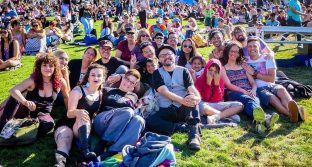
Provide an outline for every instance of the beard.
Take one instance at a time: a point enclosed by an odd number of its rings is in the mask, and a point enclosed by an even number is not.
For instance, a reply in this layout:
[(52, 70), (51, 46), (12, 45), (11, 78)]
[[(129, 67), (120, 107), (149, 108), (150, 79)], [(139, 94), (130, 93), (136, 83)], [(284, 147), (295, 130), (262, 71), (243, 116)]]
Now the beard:
[(244, 42), (246, 39), (246, 37), (242, 35), (243, 36), (239, 36), (237, 40), (240, 42)]

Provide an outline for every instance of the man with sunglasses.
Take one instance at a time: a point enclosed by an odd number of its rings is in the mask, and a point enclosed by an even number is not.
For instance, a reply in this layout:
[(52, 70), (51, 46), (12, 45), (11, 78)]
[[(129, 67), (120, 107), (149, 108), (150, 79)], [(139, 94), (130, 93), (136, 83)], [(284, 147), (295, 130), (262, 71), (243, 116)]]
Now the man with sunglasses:
[(159, 57), (159, 61), (163, 66), (157, 69), (153, 74), (153, 86), (157, 93), (156, 97), (160, 108), (157, 112), (153, 114), (146, 119), (147, 128), (155, 132), (167, 135), (170, 135), (177, 131), (184, 132), (188, 132), (188, 147), (192, 150), (196, 151), (200, 150), (200, 130), (199, 126), (200, 120), (198, 105), (201, 99), (199, 93), (196, 89), (193, 81), (189, 72), (186, 68), (175, 65), (175, 57), (176, 59), (175, 51), (172, 47), (165, 45), (160, 48), (158, 56)]
[(107, 71), (107, 76), (110, 76), (115, 73), (118, 74), (124, 74), (128, 69), (124, 64), (124, 63), (116, 58), (111, 56), (113, 45), (109, 40), (101, 40), (99, 43), (99, 52), (101, 56), (101, 58), (94, 63), (96, 63), (106, 67)]

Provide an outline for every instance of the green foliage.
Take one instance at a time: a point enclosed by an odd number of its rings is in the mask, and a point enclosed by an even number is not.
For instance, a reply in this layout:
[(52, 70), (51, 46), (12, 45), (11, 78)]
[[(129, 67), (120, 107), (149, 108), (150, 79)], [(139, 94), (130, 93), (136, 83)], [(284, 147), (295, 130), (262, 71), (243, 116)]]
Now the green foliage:
[[(188, 135), (179, 133), (172, 135), (173, 143), (178, 150), (176, 154), (179, 166), (192, 166), (196, 167), (209, 166), (310, 166), (312, 157), (312, 121), (309, 120), (304, 123), (290, 123), (287, 117), (282, 116), (272, 131), (264, 136), (259, 136), (254, 132), (252, 123), (242, 113), (242, 122), (239, 127), (232, 128), (230, 127), (210, 130), (206, 129), (202, 129), (202, 149), (198, 152), (193, 152), (187, 149), (185, 143)], [(27, 146), (11, 147), (0, 147), (0, 164), (4, 166), (52, 166), (54, 161), (54, 151), (56, 147), (52, 131), (47, 136), (40, 138), (35, 144)], [(36, 57), (28, 56), (24, 56), (22, 60), (23, 67), (13, 71), (0, 72), (0, 101), (3, 101), (9, 94), (9, 89), (29, 76), (33, 68), (33, 63)], [(312, 75), (311, 68), (299, 67), (294, 68), (281, 68), (289, 77), (302, 83), (312, 85)], [(295, 45), (287, 45), (280, 47), (276, 44), (270, 44), (270, 47), (275, 51), (277, 59), (291, 58), (297, 51)], [(65, 49), (69, 54), (71, 59), (81, 58), (85, 47), (62, 44), (61, 48)], [(312, 115), (312, 98), (308, 99), (296, 99), (300, 105), (304, 106), (309, 115)], [(212, 50), (212, 46), (207, 48), (200, 48), (199, 51), (206, 59)], [(58, 108), (53, 109), (53, 114), (56, 118), (60, 118), (62, 112), (66, 111), (62, 108)], [(74, 166), (73, 160), (77, 157), (77, 152), (73, 151), (71, 154), (70, 166)], [(96, 25), (97, 31), (99, 34), (99, 26), (101, 22), (97, 20)], [(148, 20), (149, 25), (155, 24), (155, 19)], [(276, 112), (271, 108), (267, 108), (266, 111), (271, 112)]]

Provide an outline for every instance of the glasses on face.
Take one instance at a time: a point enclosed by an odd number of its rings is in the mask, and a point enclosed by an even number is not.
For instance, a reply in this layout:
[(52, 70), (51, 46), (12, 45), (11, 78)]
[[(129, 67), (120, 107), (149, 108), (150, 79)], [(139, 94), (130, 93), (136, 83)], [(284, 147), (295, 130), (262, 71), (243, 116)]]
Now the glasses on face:
[(126, 33), (126, 35), (130, 36), (134, 36), (134, 33)]
[(174, 37), (169, 37), (169, 39), (177, 39), (177, 37), (173, 36)]
[(8, 32), (4, 30), (2, 30), (1, 32), (0, 30), (0, 34), (6, 34)]
[(129, 77), (126, 76), (124, 77), (126, 81), (130, 83), (131, 85), (135, 85), (136, 83), (136, 81), (131, 81)]
[(192, 45), (183, 45), (184, 48), (187, 48), (192, 49)]
[(34, 24), (34, 25), (31, 26), (33, 27), (38, 27), (39, 25), (38, 24)]
[(162, 37), (156, 37), (156, 39), (165, 39)]
[(113, 50), (112, 49), (108, 47), (105, 46), (99, 47), (104, 50), (103, 51), (109, 52)]
[(149, 37), (149, 36), (145, 34), (146, 35), (141, 35), (141, 37)]
[(159, 54), (159, 58), (163, 58), (170, 55), (174, 55), (173, 54), (172, 52), (168, 52), (168, 53)]

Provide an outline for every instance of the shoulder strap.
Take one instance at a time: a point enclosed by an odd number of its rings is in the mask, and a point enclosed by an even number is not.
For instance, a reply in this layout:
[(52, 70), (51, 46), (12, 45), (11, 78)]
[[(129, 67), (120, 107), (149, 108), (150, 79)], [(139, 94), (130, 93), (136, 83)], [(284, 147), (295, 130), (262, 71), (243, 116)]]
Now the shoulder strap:
[(83, 97), (87, 96), (86, 95), (83, 88), (81, 87), (83, 86), (79, 86), (79, 87), (81, 90)]

